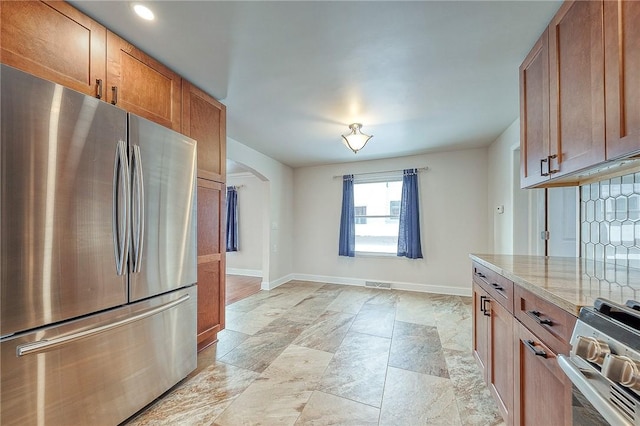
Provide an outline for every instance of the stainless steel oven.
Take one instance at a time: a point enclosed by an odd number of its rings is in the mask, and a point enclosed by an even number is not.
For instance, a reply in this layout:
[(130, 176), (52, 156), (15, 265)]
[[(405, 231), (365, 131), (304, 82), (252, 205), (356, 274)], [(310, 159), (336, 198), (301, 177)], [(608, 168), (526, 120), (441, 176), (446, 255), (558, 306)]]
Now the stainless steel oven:
[(558, 360), (560, 366), (574, 384), (574, 424), (584, 425), (595, 424), (606, 424), (628, 426), (640, 426), (640, 303), (630, 300), (623, 306), (604, 299), (597, 299), (593, 307), (582, 308), (571, 338), (572, 349), (569, 356), (559, 355)]

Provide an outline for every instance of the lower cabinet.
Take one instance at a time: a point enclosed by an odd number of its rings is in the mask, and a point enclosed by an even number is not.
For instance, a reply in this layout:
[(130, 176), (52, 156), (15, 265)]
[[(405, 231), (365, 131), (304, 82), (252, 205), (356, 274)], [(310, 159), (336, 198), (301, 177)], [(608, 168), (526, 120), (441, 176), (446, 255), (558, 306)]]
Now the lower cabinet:
[(526, 291), (504, 277), (474, 262), (473, 271), (473, 355), (482, 371), (483, 376), (507, 425), (558, 426), (572, 424), (572, 385), (557, 363), (557, 353), (568, 353), (570, 335), (576, 318), (570, 314)]
[(483, 370), (483, 376), (489, 387), (491, 393), (498, 404), (499, 409), (504, 419), (510, 424), (513, 416), (513, 354), (512, 349), (514, 320), (512, 314), (485, 290), (477, 284), (474, 284), (474, 311), (473, 315), (474, 323), (474, 356)]
[(217, 333), (224, 328), (225, 300), (225, 245), (224, 241), (225, 219), (224, 212), (226, 189), (224, 184), (203, 179), (197, 179), (198, 246), (197, 321), (197, 340), (198, 350), (202, 350), (217, 340)]
[(532, 425), (560, 426), (572, 424), (572, 404), (571, 383), (558, 365), (556, 354), (525, 326), (516, 321), (515, 358), (515, 425)]

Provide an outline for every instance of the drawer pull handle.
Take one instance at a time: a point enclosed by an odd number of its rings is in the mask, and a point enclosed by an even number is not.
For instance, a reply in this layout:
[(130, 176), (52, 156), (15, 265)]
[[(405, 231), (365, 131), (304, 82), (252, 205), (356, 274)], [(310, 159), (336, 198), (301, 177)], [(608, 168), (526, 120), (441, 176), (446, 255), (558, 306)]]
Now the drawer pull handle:
[(534, 340), (523, 340), (523, 343), (537, 356), (538, 356), (542, 357), (546, 359), (547, 355), (545, 351), (536, 349)]
[(539, 311), (533, 310), (532, 311), (528, 311), (527, 314), (531, 317), (539, 324), (544, 325), (553, 326), (553, 321), (549, 319), (545, 319), (541, 318), (541, 314)]
[(476, 272), (476, 275), (481, 278), (486, 278), (486, 276), (480, 272)]
[(500, 291), (504, 291), (504, 288), (499, 285), (500, 284), (495, 283), (491, 283), (491, 287), (492, 285), (496, 290)]

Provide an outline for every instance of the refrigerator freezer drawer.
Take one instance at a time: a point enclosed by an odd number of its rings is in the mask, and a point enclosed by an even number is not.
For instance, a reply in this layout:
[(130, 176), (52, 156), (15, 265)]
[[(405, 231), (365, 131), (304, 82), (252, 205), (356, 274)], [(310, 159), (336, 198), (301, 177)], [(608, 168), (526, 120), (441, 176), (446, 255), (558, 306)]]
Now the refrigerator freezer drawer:
[(74, 321), (5, 339), (0, 343), (2, 368), (0, 402), (1, 409), (0, 425), (29, 425), (33, 424), (60, 425), (78, 424), (113, 425), (120, 423), (152, 401), (196, 368), (196, 286)]

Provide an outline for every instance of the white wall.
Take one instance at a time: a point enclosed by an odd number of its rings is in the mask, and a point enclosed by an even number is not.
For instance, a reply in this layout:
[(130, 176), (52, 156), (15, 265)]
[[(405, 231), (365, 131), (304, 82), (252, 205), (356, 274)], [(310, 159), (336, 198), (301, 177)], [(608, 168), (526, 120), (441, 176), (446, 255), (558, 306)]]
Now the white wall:
[(227, 175), (227, 186), (237, 186), (238, 202), (238, 209), (239, 251), (226, 253), (226, 267), (227, 273), (262, 277), (263, 225), (264, 213), (267, 207), (265, 196), (265, 188), (268, 184), (251, 173), (244, 173)]
[(227, 158), (242, 164), (253, 170), (259, 177), (263, 177), (267, 182), (264, 190), (268, 200), (268, 208), (263, 216), (263, 288), (271, 288), (289, 280), (292, 276), (292, 264), (293, 248), (292, 244), (293, 222), (293, 169), (231, 138), (227, 138)]
[[(487, 252), (487, 179), (488, 161), (486, 148), (482, 148), (398, 158), (294, 169), (294, 214), (295, 222), (293, 263), (296, 276), (305, 279), (318, 279), (327, 282), (362, 284), (367, 280), (391, 282), (397, 288), (455, 294), (470, 294), (470, 261), (467, 254)], [(350, 258), (337, 256), (342, 190), (341, 179), (333, 179), (334, 175), (382, 171), (425, 166), (430, 169), (419, 174), (419, 185), (421, 196), (421, 233), (424, 259), (415, 260), (393, 257), (362, 257)]]
[[(513, 149), (514, 145), (519, 145), (520, 137), (520, 126), (518, 118), (490, 145), (488, 152), (489, 184), (488, 191), (489, 223), (489, 232), (488, 236), (491, 243), (490, 252), (497, 254), (513, 254), (513, 248)], [(504, 205), (504, 213), (500, 214), (496, 213), (496, 206)]]
[[(544, 245), (538, 236), (540, 231), (544, 229), (544, 215), (540, 216), (539, 208), (543, 208), (540, 197), (544, 197), (543, 190), (535, 189), (520, 189), (520, 161), (519, 156), (520, 134), (520, 120), (516, 119), (488, 148), (488, 236), (490, 243), (489, 252), (497, 254), (544, 254)], [(497, 213), (497, 206), (504, 206), (504, 214)]]

